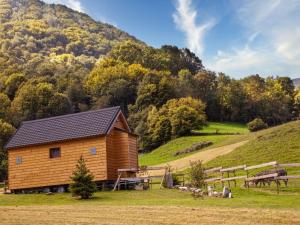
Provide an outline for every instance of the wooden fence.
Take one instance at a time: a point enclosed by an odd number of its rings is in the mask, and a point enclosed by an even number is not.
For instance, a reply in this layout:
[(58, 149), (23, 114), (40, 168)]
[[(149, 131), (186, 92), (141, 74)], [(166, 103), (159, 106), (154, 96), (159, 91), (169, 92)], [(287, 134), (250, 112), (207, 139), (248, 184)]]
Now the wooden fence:
[[(211, 183), (215, 186), (215, 182), (220, 182), (224, 187), (224, 183), (227, 182), (230, 188), (230, 182), (234, 182), (235, 187), (236, 185), (236, 180), (244, 180), (245, 185), (248, 189), (250, 187), (249, 183), (257, 181), (270, 180), (275, 181), (277, 189), (277, 193), (279, 193), (279, 181), (282, 180), (286, 181), (289, 179), (300, 179), (300, 175), (280, 176), (279, 172), (278, 174), (279, 169), (287, 167), (300, 167), (300, 163), (285, 163), (281, 164), (276, 161), (271, 161), (273, 162), (269, 162), (256, 165), (249, 166), (245, 165), (241, 165), (228, 168), (218, 167), (208, 169), (203, 172), (208, 175), (210, 174), (214, 174), (218, 177), (213, 177), (205, 179), (204, 181), (206, 184)], [(249, 171), (252, 170), (267, 167), (271, 166), (275, 168), (274, 173), (269, 174), (265, 174), (258, 176), (249, 176)], [(239, 170), (244, 171), (246, 175), (237, 176), (235, 172)], [(227, 173), (227, 178), (226, 176)]]

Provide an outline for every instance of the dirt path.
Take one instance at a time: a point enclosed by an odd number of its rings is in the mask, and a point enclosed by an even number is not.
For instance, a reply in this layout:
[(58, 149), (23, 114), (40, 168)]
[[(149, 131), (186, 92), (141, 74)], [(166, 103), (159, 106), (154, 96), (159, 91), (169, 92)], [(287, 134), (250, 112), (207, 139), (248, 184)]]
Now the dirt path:
[[(196, 153), (186, 157), (175, 160), (170, 162), (157, 165), (155, 166), (163, 166), (170, 165), (173, 169), (178, 170), (182, 170), (190, 166), (190, 161), (202, 160), (203, 164), (219, 156), (227, 154), (248, 142), (248, 140), (240, 142), (220, 147), (214, 148)], [(163, 171), (151, 171), (151, 175), (159, 175), (163, 173)]]
[(269, 224), (276, 225), (295, 224), (300, 224), (300, 212), (295, 210), (258, 209), (240, 208), (202, 207), (157, 206), (109, 206), (101, 205), (97, 206), (83, 205), (71, 205), (67, 206), (12, 206), (0, 207), (0, 223), (7, 225), (27, 225), (32, 224), (53, 225), (57, 224), (61, 225), (66, 224), (74, 225), (85, 224), (126, 224), (139, 225), (150, 224), (154, 225), (159, 224), (171, 224), (175, 225), (184, 224), (203, 224), (207, 225), (216, 224), (230, 225), (234, 224), (239, 225), (256, 225)]

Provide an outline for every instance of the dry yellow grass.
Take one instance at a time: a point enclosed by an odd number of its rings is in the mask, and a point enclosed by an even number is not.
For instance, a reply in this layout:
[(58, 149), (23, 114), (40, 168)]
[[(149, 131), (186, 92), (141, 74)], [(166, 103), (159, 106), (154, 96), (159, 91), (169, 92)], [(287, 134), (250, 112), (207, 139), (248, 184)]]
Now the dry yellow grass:
[(237, 225), (254, 224), (270, 224), (274, 225), (279, 224), (289, 225), (296, 224), (300, 224), (300, 212), (293, 210), (257, 209), (235, 208), (195, 207), (182, 207), (170, 206), (166, 207), (160, 206), (97, 206), (82, 205), (78, 206), (10, 206), (0, 207), (0, 218), (1, 224), (14, 225), (41, 224), (45, 225), (52, 224), (70, 224), (74, 225), (79, 224), (137, 224), (141, 225), (146, 224), (207, 224)]

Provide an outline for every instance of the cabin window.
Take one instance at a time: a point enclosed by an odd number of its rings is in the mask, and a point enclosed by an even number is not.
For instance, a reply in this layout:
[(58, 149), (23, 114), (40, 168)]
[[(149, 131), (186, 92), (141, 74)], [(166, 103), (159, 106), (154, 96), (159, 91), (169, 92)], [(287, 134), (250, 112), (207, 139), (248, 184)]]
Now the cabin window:
[(16, 158), (16, 162), (17, 166), (18, 164), (22, 164), (22, 157), (21, 156), (17, 156)]
[(92, 155), (96, 155), (96, 147), (92, 147), (91, 149), (90, 147), (90, 154)]
[(61, 157), (61, 153), (60, 148), (50, 148), (49, 152), (50, 158), (56, 158)]

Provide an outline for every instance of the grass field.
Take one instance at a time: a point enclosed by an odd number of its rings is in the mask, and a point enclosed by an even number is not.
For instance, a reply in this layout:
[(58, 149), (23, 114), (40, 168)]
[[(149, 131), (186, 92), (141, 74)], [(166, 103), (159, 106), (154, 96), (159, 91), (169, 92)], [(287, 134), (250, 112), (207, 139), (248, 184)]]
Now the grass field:
[[(202, 135), (181, 137), (173, 140), (163, 145), (149, 153), (139, 154), (139, 161), (140, 165), (154, 165), (171, 161), (180, 158), (185, 157), (194, 153), (184, 154), (177, 156), (172, 155), (177, 151), (184, 149), (189, 147), (198, 142), (208, 141), (212, 141), (213, 145), (210, 146), (199, 151), (211, 148), (217, 147), (231, 143), (237, 141), (241, 139), (243, 135), (238, 135), (239, 134), (244, 134), (248, 133), (246, 126), (241, 124), (233, 123), (221, 123), (211, 122), (201, 130)], [(229, 133), (233, 133), (237, 135), (225, 135)], [(216, 134), (216, 130), (218, 130), (218, 134)]]
[(27, 225), (32, 224), (37, 225), (70, 224), (74, 225), (83, 224), (118, 224), (143, 225), (147, 224), (160, 225), (177, 225), (198, 224), (213, 225), (217, 224), (228, 225), (259, 225), (263, 224), (282, 225), (296, 225), (300, 223), (300, 218), (299, 211), (293, 210), (256, 209), (240, 208), (191, 207), (173, 206), (168, 207), (160, 206), (106, 206), (98, 205), (97, 207), (88, 205), (84, 206), (66, 205), (68, 206), (15, 206), (1, 207), (0, 213), (1, 223), (7, 225)]
[(293, 187), (285, 188), (277, 195), (273, 186), (271, 188), (253, 189), (248, 190), (240, 187), (232, 188), (234, 199), (213, 198), (195, 199), (188, 193), (177, 191), (179, 190), (159, 189), (154, 189), (147, 191), (128, 191), (106, 192), (97, 192), (94, 198), (90, 200), (79, 200), (72, 198), (69, 193), (51, 195), (37, 194), (0, 195), (0, 214), (1, 224), (151, 224), (214, 224), (218, 223), (225, 224), (299, 224), (300, 220), (300, 189)]
[[(155, 188), (147, 191), (131, 191), (97, 192), (94, 198), (89, 200), (79, 200), (72, 198), (69, 193), (49, 195), (37, 194), (0, 195), (0, 224), (41, 224), (45, 225), (56, 224), (159, 224), (261, 224), (300, 224), (300, 180), (290, 180), (287, 187), (281, 186), (278, 195), (274, 183), (269, 187), (244, 189), (242, 182), (238, 182), (237, 187), (231, 188), (234, 199), (213, 198), (195, 199), (188, 193), (176, 190)], [(251, 165), (276, 160), (282, 163), (287, 162), (300, 162), (300, 120), (254, 133), (248, 133), (243, 126), (213, 123), (201, 131), (207, 135), (185, 137), (174, 140), (146, 155), (141, 156), (142, 162), (151, 162), (147, 165), (172, 159), (172, 155), (175, 151), (189, 146), (196, 142), (207, 140), (214, 140), (214, 147), (247, 139), (249, 142), (226, 155), (214, 159), (205, 164), (206, 167), (222, 166), (226, 167), (244, 164)], [(243, 133), (243, 135), (215, 135), (216, 128), (219, 133), (228, 133), (235, 129), (235, 133)], [(288, 169), (289, 174), (299, 174), (299, 169)], [(216, 189), (221, 190), (220, 184)], [(235, 126), (230, 130), (229, 126)]]
[[(244, 164), (251, 165), (272, 161), (277, 161), (281, 163), (287, 163), (300, 162), (300, 121), (295, 121), (271, 128), (247, 135), (250, 141), (246, 144), (240, 147), (228, 154), (224, 156), (218, 157), (206, 164), (206, 166), (210, 167), (219, 166), (227, 167)], [(300, 168), (290, 168), (289, 170), (290, 174), (295, 173), (300, 174)]]
[[(50, 195), (40, 194), (22, 194), (0, 195), (0, 206), (11, 206), (48, 205), (92, 205), (96, 206), (101, 205), (117, 206), (121, 205), (126, 206), (134, 205), (145, 206), (178, 206), (201, 207), (205, 206), (241, 208), (245, 207), (249, 208), (292, 209), (300, 209), (300, 185), (294, 181), (290, 183), (288, 188), (282, 187), (279, 195), (276, 194), (276, 189), (274, 183), (271, 187), (247, 189), (239, 186), (231, 189), (235, 198), (231, 199), (215, 198), (195, 199), (188, 193), (170, 189), (158, 189), (157, 187), (148, 191), (119, 191), (113, 192), (109, 191), (103, 192), (97, 192), (94, 198), (90, 200), (78, 200), (71, 197), (71, 194), (67, 193)], [(221, 186), (217, 188), (221, 191)]]
[(217, 132), (220, 134), (229, 134), (227, 133), (234, 134), (244, 134), (249, 132), (245, 124), (236, 123), (230, 122), (210, 122), (209, 121), (208, 126), (204, 126), (203, 129), (198, 132), (210, 134), (214, 134)]

